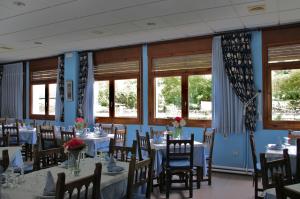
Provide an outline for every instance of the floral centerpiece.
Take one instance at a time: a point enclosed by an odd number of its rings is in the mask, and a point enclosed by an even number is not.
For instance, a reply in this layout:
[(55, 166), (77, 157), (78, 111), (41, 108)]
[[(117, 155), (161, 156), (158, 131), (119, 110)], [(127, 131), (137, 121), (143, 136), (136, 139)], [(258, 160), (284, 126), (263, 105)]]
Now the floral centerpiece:
[(66, 153), (68, 153), (68, 168), (69, 168), (73, 171), (74, 175), (78, 175), (80, 171), (80, 155), (79, 155), (81, 152), (86, 146), (86, 145), (83, 140), (82, 140), (78, 138), (73, 138), (71, 139), (65, 143), (64, 144), (64, 148)]
[(173, 138), (177, 138), (177, 139), (181, 138), (182, 134), (182, 127), (186, 125), (186, 121), (181, 117), (175, 117), (174, 121), (172, 123), (175, 129), (174, 133), (173, 134)]
[(86, 126), (86, 124), (83, 118), (79, 117), (77, 118), (76, 118), (75, 122), (75, 126), (76, 130), (83, 130)]

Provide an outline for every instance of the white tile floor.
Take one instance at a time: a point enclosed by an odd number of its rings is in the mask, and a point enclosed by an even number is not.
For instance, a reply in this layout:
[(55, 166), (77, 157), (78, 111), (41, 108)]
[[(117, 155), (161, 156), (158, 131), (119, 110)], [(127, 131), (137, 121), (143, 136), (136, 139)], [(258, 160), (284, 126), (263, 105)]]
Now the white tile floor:
[[(195, 199), (254, 199), (254, 189), (252, 186), (252, 177), (250, 176), (239, 175), (233, 174), (213, 173), (212, 186), (208, 186), (206, 181), (201, 184), (201, 189), (196, 189), (195, 187), (193, 194)], [(177, 199), (188, 198), (188, 191), (172, 191), (170, 195), (170, 199)], [(153, 193), (150, 199), (156, 199), (165, 198), (165, 194), (160, 194), (157, 188), (155, 188)]]

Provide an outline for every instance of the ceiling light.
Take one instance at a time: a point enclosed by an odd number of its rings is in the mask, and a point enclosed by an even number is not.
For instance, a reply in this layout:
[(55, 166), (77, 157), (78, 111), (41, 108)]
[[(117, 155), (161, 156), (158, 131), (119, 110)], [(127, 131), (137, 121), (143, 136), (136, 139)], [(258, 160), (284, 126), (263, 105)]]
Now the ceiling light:
[(155, 26), (157, 24), (153, 22), (148, 22), (147, 25), (150, 26)]
[(26, 6), (26, 4), (24, 2), (20, 1), (13, 1), (13, 4), (17, 6), (22, 7)]
[(5, 50), (13, 50), (13, 48), (5, 46), (0, 46), (0, 49)]
[(266, 10), (265, 5), (266, 4), (259, 4), (255, 5), (250, 5), (246, 8), (248, 8), (248, 12), (251, 13), (255, 14), (265, 12), (265, 8)]
[(91, 32), (91, 33), (99, 35), (103, 34), (103, 32), (98, 30), (94, 30), (92, 31)]
[(44, 43), (37, 41), (35, 41), (34, 44), (38, 45), (42, 45)]

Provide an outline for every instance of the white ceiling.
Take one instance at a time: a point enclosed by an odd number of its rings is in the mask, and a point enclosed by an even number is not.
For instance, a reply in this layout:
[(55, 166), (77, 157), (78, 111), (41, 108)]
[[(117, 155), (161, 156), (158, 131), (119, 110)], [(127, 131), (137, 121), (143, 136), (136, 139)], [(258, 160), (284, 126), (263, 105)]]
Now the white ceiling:
[[(0, 64), (1, 63), (49, 56), (71, 51), (96, 49), (165, 40), (211, 34), (217, 32), (236, 29), (257, 27), (300, 22), (300, 0), (0, 0)], [(258, 13), (248, 13), (248, 5), (265, 4), (266, 11)], [(16, 1), (24, 2), (26, 6), (16, 6)], [(7, 47), (12, 49), (2, 49), (1, 47)], [(155, 25), (146, 25), (149, 23), (155, 23)]]

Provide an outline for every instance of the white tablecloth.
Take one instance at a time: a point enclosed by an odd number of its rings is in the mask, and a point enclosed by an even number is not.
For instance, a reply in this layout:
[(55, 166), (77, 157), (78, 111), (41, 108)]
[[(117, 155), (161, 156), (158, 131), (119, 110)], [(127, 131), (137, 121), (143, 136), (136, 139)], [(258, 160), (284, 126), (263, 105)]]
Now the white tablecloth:
[(90, 135), (83, 137), (79, 137), (82, 139), (83, 139), (87, 146), (86, 153), (88, 155), (94, 157), (97, 155), (97, 151), (104, 151), (108, 150), (109, 142), (112, 137), (113, 139), (113, 134), (109, 134), (106, 136), (100, 137), (97, 135), (93, 133), (88, 134)]
[[(163, 143), (157, 144), (153, 143), (151, 139), (151, 147), (153, 150), (154, 148), (156, 152), (155, 159), (154, 168), (156, 176), (158, 176), (162, 171), (163, 163), (166, 158), (166, 141), (163, 141)], [(204, 146), (201, 142), (195, 141), (194, 142), (194, 151), (193, 158), (194, 166), (199, 166), (203, 167), (203, 174), (206, 175), (206, 170), (205, 151), (205, 144)]]
[[(95, 162), (93, 158), (88, 158), (81, 162), (81, 170), (80, 175), (76, 177), (71, 174), (68, 170), (59, 166), (54, 167), (33, 172), (25, 175), (25, 182), (18, 187), (13, 189), (6, 188), (2, 189), (3, 195), (8, 196), (9, 199), (26, 198), (41, 198), (46, 182), (47, 171), (51, 171), (55, 182), (57, 181), (57, 174), (61, 172), (65, 172), (66, 176), (66, 182), (67, 182), (87, 176), (93, 174), (95, 167)], [(101, 189), (101, 195), (102, 199), (120, 199), (124, 197), (126, 193), (128, 173), (129, 164), (124, 162), (117, 162), (117, 165), (122, 166), (125, 168), (123, 172), (117, 175), (108, 175), (107, 172), (106, 164), (102, 164)]]
[(22, 167), (24, 163), (23, 162), (21, 151), (21, 147), (0, 147), (0, 159), (2, 159), (2, 151), (4, 150), (8, 150), (10, 162), (11, 166), (16, 167), (22, 168), (20, 167)]
[[(36, 128), (29, 129), (26, 127), (19, 127), (19, 138), (21, 143), (34, 144), (38, 143), (37, 142), (37, 137)], [(2, 132), (2, 128), (0, 125), (0, 131)], [(1, 134), (2, 137), (2, 133)]]

